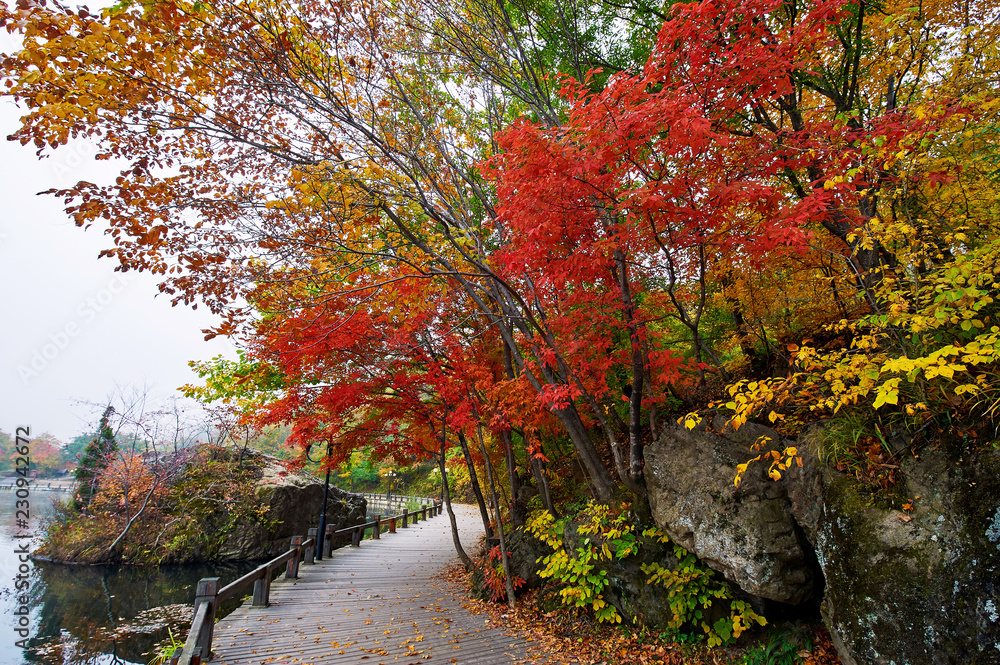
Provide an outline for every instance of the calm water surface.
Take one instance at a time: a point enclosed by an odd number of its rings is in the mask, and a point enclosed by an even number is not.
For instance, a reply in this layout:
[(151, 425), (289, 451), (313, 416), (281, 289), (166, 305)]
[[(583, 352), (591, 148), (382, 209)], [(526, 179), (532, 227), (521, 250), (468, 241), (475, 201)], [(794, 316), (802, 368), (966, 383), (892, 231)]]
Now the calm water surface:
[[(42, 664), (77, 665), (147, 664), (152, 658), (155, 645), (168, 638), (168, 626), (181, 642), (186, 636), (194, 594), (197, 581), (202, 577), (217, 576), (226, 584), (253, 568), (255, 564), (171, 567), (73, 566), (40, 562), (27, 562), (27, 598), (15, 588), (20, 564), (18, 550), (25, 541), (37, 546), (37, 539), (22, 539), (14, 536), (24, 533), (39, 535), (53, 513), (52, 498), (67, 498), (66, 493), (41, 491), (42, 482), (31, 490), (28, 529), (17, 528), (15, 512), (16, 495), (10, 491), (0, 492), (0, 665)], [(22, 600), (27, 600), (29, 623), (26, 650), (15, 645), (24, 637), (17, 633), (18, 611)]]

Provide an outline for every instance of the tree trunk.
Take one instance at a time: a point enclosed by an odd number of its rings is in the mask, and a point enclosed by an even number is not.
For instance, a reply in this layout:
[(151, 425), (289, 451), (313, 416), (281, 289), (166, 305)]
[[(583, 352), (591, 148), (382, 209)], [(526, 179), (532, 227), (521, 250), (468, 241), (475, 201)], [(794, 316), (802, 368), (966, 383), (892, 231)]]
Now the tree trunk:
[(511, 522), (516, 527), (524, 526), (526, 515), (526, 507), (521, 500), (521, 483), (517, 473), (516, 462), (509, 430), (502, 430), (498, 435), (504, 447), (505, 458), (511, 495), (510, 506)]
[(608, 503), (613, 499), (617, 488), (607, 468), (601, 459), (580, 416), (575, 407), (571, 404), (568, 408), (553, 410), (553, 412), (565, 427), (579, 455), (581, 462), (587, 473), (592, 486), (594, 497), (602, 503)]
[(469, 471), (471, 485), (479, 507), (483, 521), (485, 530), (487, 537), (492, 537), (493, 533), (490, 524), (489, 514), (485, 499), (478, 481), (476, 470), (468, 445), (467, 440), (463, 432), (458, 431), (457, 436), (461, 449)]
[(529, 461), (529, 465), (539, 491), (543, 507), (554, 517), (556, 517), (556, 512), (552, 501), (548, 483), (545, 477), (541, 459), (533, 458)]
[(481, 452), (484, 456), (488, 482), (490, 487), (492, 501), (497, 527), (497, 534), (499, 538), (502, 564), (505, 578), (505, 584), (508, 603), (511, 609), (515, 608), (516, 602), (504, 532), (494, 476), (492, 472), (492, 465), (486, 449), (482, 434), (482, 424), (477, 422), (477, 436)]
[(474, 568), (471, 560), (463, 548), (460, 539), (456, 520), (451, 501), (450, 491), (448, 487), (447, 473), (446, 468), (445, 459), (446, 444), (442, 441), (439, 457), (439, 468), (442, 478), (442, 493), (444, 497), (445, 506), (449, 517), (453, 537), (453, 541), (458, 555), (468, 573)]
[(616, 248), (614, 252), (616, 263), (616, 276), (621, 297), (623, 316), (629, 336), (632, 353), (632, 381), (627, 392), (629, 404), (628, 428), (629, 444), (629, 466), (627, 472), (630, 476), (621, 480), (638, 496), (645, 496), (645, 482), (643, 474), (644, 458), (644, 449), (642, 437), (641, 407), (647, 361), (643, 352), (639, 328), (635, 317), (636, 310), (630, 287), (626, 257), (622, 249)]

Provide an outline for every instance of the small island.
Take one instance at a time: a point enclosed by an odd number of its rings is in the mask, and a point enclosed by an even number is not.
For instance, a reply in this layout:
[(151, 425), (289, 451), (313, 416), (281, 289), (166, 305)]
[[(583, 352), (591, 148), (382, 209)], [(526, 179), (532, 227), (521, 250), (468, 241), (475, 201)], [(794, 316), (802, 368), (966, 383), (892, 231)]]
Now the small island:
[[(259, 452), (210, 444), (198, 444), (147, 462), (142, 455), (126, 456), (103, 470), (92, 485), (87, 479), (61, 510), (58, 519), (51, 524), (34, 557), (64, 563), (153, 565), (264, 560), (287, 548), (289, 537), (303, 533), (321, 514), (324, 488), (321, 479), (289, 470), (287, 463)], [(331, 486), (328, 491), (327, 522), (341, 528), (365, 521), (365, 498)]]

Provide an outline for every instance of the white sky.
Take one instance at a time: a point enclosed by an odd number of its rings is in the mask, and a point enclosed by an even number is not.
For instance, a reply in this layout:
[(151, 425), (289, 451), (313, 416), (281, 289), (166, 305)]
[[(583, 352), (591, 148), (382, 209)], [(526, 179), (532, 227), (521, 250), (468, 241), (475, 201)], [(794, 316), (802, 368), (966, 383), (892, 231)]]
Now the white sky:
[(112, 180), (118, 174), (111, 163), (94, 161), (89, 144), (76, 144), (59, 149), (52, 158), (38, 161), (32, 148), (5, 139), (15, 129), (20, 112), (8, 99), (0, 102), (0, 322), (0, 429), (12, 434), (17, 426), (30, 425), (32, 435), (48, 432), (65, 441), (93, 426), (101, 414), (93, 407), (78, 402), (105, 402), (117, 387), (147, 386), (162, 399), (176, 394), (176, 387), (196, 379), (186, 362), (222, 354), (232, 357), (236, 354), (229, 341), (219, 338), (205, 343), (201, 330), (215, 323), (207, 311), (171, 306), (166, 297), (157, 297), (156, 280), (146, 273), (114, 273), (115, 261), (96, 257), (110, 242), (96, 226), (86, 231), (75, 227), (62, 210), (61, 201), (49, 195), (37, 197), (36, 192), (85, 180), (101, 183)]

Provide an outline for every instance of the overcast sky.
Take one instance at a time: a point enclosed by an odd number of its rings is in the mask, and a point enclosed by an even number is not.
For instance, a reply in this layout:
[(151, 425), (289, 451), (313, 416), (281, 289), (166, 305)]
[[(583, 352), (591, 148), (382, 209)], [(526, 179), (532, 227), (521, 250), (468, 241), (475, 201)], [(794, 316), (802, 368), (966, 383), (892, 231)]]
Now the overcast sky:
[(111, 245), (100, 229), (79, 230), (62, 210), (61, 201), (49, 195), (37, 196), (37, 192), (86, 180), (100, 183), (112, 180), (118, 172), (107, 162), (95, 162), (91, 145), (82, 142), (60, 149), (53, 158), (37, 160), (33, 148), (4, 140), (16, 127), (20, 112), (6, 99), (0, 103), (0, 310), (3, 316), (0, 331), (0, 429), (12, 434), (17, 426), (30, 425), (32, 435), (48, 432), (65, 441), (90, 428), (100, 414), (82, 402), (103, 402), (120, 386), (148, 386), (162, 399), (177, 394), (175, 388), (196, 378), (187, 365), (188, 360), (207, 359), (221, 353), (229, 357), (236, 355), (229, 341), (218, 338), (205, 343), (201, 330), (215, 323), (208, 312), (171, 305), (165, 297), (157, 297), (156, 281), (146, 273), (116, 273), (114, 260), (96, 258), (100, 250)]

